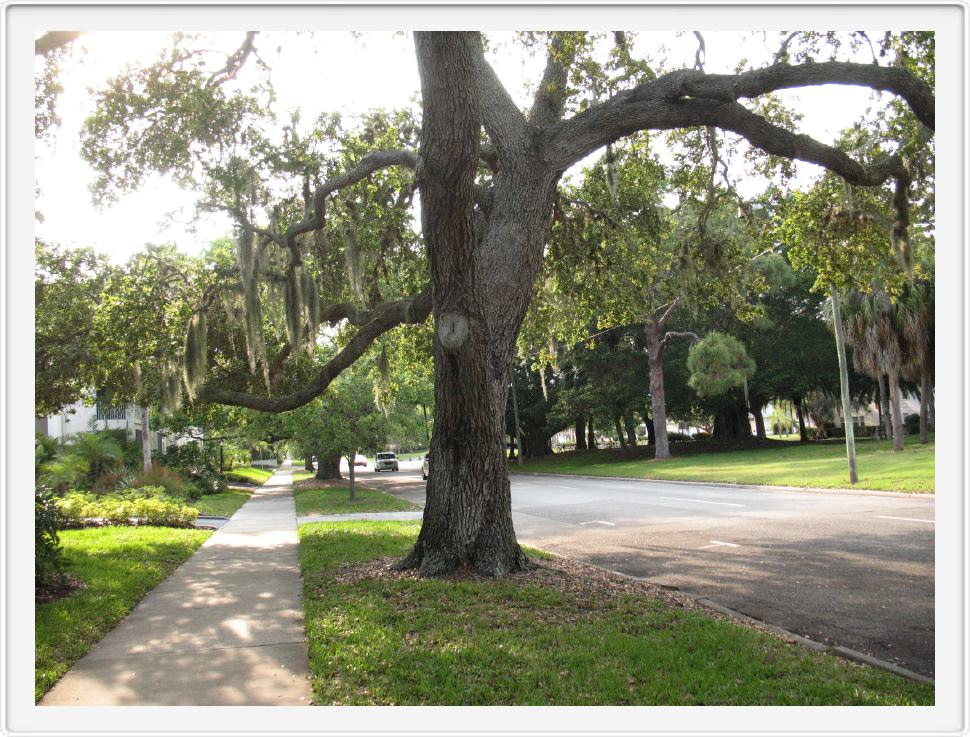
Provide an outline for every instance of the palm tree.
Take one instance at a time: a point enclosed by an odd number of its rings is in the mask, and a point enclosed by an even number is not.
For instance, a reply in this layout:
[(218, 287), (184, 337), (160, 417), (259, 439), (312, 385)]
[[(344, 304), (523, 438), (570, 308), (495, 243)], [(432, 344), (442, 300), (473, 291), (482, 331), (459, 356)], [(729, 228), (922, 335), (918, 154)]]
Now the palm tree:
[(901, 328), (905, 321), (901, 319), (902, 311), (892, 301), (888, 293), (874, 286), (869, 294), (856, 292), (847, 300), (845, 317), (846, 341), (853, 349), (853, 364), (857, 370), (878, 380), (885, 373), (888, 382), (894, 450), (899, 451), (903, 449), (903, 427), (900, 400), (900, 378), (903, 370), (904, 356), (908, 351), (907, 339)]
[(911, 381), (920, 383), (920, 418), (919, 431), (921, 444), (927, 444), (930, 407), (933, 389), (933, 378), (935, 367), (934, 313), (935, 301), (935, 289), (932, 281), (923, 281), (908, 285), (904, 294), (897, 304), (897, 319), (902, 335), (905, 340), (902, 371), (904, 377)]

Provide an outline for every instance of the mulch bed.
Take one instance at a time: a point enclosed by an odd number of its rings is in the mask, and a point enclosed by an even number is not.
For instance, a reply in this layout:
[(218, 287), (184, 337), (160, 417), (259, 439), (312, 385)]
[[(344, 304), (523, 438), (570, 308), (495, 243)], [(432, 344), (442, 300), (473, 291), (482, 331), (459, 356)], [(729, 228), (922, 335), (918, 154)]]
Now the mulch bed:
[(69, 574), (65, 574), (60, 581), (54, 582), (48, 585), (35, 587), (35, 603), (40, 604), (52, 602), (71, 595), (85, 588), (86, 584), (79, 578)]
[[(540, 586), (575, 595), (590, 600), (601, 600), (634, 595), (663, 600), (666, 604), (683, 609), (711, 611), (696, 602), (694, 598), (671, 588), (643, 580), (628, 577), (565, 558), (535, 561), (528, 571), (512, 574), (503, 579), (523, 586)], [(401, 558), (390, 557), (342, 566), (335, 573), (334, 580), (338, 583), (353, 583), (366, 580), (420, 580), (422, 575), (416, 570), (397, 570), (393, 567)], [(467, 568), (439, 578), (448, 581), (471, 580), (489, 581), (494, 580), (477, 574), (473, 569)]]
[[(311, 478), (293, 482), (293, 489), (310, 489), (333, 488), (339, 488), (346, 489), (349, 483), (349, 479), (322, 479)], [(359, 481), (354, 484), (359, 486)]]

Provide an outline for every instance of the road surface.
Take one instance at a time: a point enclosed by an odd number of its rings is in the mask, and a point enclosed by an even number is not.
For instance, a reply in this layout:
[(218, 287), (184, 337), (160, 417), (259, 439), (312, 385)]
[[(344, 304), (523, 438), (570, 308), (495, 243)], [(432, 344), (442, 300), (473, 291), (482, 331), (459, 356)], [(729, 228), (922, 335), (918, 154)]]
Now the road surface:
[[(652, 482), (528, 475), (512, 475), (512, 508), (519, 542), (617, 571), (670, 585), (815, 640), (856, 649), (931, 677), (934, 673), (934, 497), (930, 495), (883, 496), (842, 493), (819, 493)], [(359, 474), (361, 483), (424, 504), (424, 487), (418, 462), (402, 462), (400, 473), (374, 473), (370, 467)]]

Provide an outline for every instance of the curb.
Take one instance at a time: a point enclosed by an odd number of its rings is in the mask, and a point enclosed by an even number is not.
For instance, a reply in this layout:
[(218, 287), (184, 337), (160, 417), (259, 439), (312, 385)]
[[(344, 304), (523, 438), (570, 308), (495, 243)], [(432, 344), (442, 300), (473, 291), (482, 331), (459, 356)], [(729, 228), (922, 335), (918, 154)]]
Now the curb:
[(839, 657), (879, 668), (914, 681), (920, 682), (930, 685), (935, 685), (934, 679), (886, 661), (840, 645), (830, 646), (804, 637), (723, 606), (717, 604), (703, 597), (694, 597), (697, 603), (737, 620), (749, 624), (754, 624), (788, 640), (793, 640), (798, 644), (818, 652), (828, 652)]
[(579, 475), (579, 474), (550, 473), (521, 471), (512, 471), (510, 475), (596, 480), (606, 480), (635, 482), (651, 484), (669, 484), (689, 486), (706, 486), (754, 490), (805, 493), (836, 494), (901, 498), (935, 500), (935, 493), (915, 492), (885, 491), (866, 489), (855, 489), (758, 485), (737, 484), (726, 482), (649, 479), (630, 477)]
[[(913, 681), (935, 686), (934, 679), (916, 672), (841, 645), (828, 645), (805, 637), (716, 603), (702, 595), (697, 595), (684, 591), (677, 586), (659, 583), (648, 578), (632, 575), (580, 560), (569, 558), (585, 565), (633, 580), (642, 581), (667, 590), (680, 592), (693, 599), (702, 606), (722, 614), (741, 623), (767, 631), (785, 640), (819, 653), (826, 652), (836, 656), (882, 669)], [(544, 551), (560, 557), (564, 557), (550, 551)]]

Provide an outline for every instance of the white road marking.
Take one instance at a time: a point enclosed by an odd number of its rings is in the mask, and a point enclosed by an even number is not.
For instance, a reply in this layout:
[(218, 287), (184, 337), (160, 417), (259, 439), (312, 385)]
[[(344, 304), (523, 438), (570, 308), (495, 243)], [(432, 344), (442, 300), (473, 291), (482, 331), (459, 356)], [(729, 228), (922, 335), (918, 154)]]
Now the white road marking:
[(746, 505), (734, 503), (715, 502), (711, 501), (674, 497), (661, 496), (657, 498), (669, 500), (684, 501), (717, 505), (731, 506), (736, 507), (743, 507)]
[(710, 545), (703, 546), (697, 549), (704, 549), (716, 547), (720, 546), (741, 547), (737, 544), (729, 543), (728, 542), (714, 541), (712, 540)]
[(900, 517), (892, 516), (874, 515), (878, 518), (899, 520), (908, 521), (924, 522), (932, 524), (935, 524), (935, 520), (920, 519), (916, 518)]
[(589, 521), (580, 523), (580, 525), (595, 524), (601, 524), (611, 526), (615, 526), (615, 523), (610, 522), (601, 520), (595, 520), (593, 521)]

